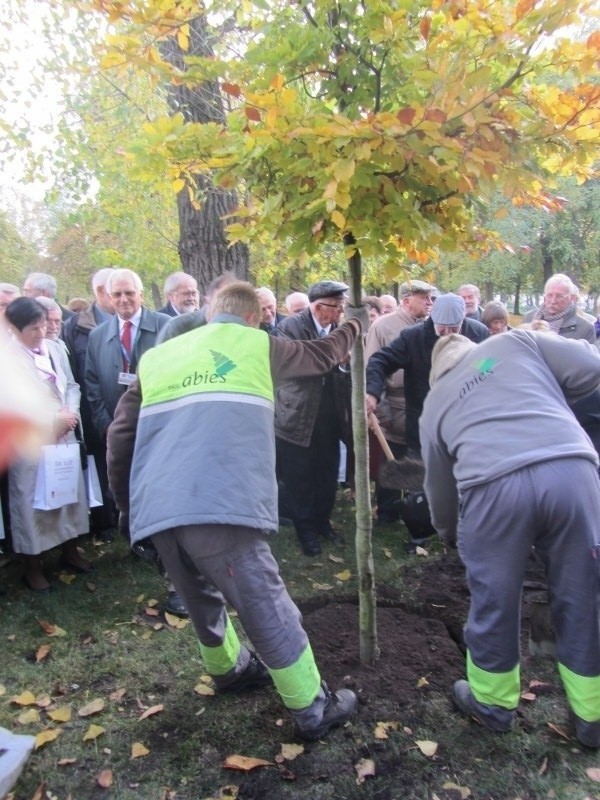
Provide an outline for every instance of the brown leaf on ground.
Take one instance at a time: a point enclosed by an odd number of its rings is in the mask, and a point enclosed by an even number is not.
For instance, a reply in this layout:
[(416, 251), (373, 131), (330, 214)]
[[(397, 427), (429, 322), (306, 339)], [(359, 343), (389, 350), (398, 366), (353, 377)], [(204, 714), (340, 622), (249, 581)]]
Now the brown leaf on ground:
[(45, 620), (38, 620), (38, 623), (47, 635), (52, 636), (62, 636), (66, 635), (66, 631), (55, 624)]
[(43, 709), (47, 708), (52, 705), (52, 699), (48, 693), (43, 693), (35, 697), (35, 702), (36, 706)]
[(44, 800), (48, 797), (47, 792), (47, 784), (48, 783), (44, 782), (38, 786), (32, 796), (31, 800)]
[(167, 612), (165, 612), (164, 615), (166, 621), (170, 627), (177, 629), (182, 629), (186, 627), (190, 624), (190, 619), (183, 619)]
[(11, 697), (11, 703), (12, 703), (24, 706), (31, 705), (35, 704), (35, 697), (32, 692), (26, 690), (19, 695)]
[(134, 759), (146, 756), (151, 752), (143, 743), (139, 742), (134, 742), (131, 747), (131, 759)]
[(152, 616), (156, 617), (159, 616), (159, 611), (155, 608), (153, 608), (148, 606), (144, 609), (144, 613), (148, 616)]
[(35, 744), (34, 749), (36, 750), (45, 745), (55, 740), (62, 732), (60, 728), (56, 728), (54, 729), (46, 729), (37, 734), (35, 738)]
[(101, 726), (95, 724), (91, 724), (88, 728), (83, 737), (83, 741), (90, 741), (94, 740), (100, 736), (105, 733), (105, 729)]
[(103, 769), (98, 775), (96, 779), (97, 784), (102, 788), (110, 788), (114, 781), (113, 774), (112, 770), (108, 769)]
[(227, 756), (222, 766), (227, 769), (233, 769), (247, 771), (263, 766), (273, 766), (273, 762), (267, 761), (263, 759), (238, 755), (230, 755), (232, 756)]
[(557, 725), (553, 723), (547, 723), (547, 727), (549, 728), (567, 741), (571, 740), (569, 734), (564, 727)]
[(472, 796), (472, 792), (468, 787), (464, 787), (449, 781), (443, 784), (443, 788), (447, 796), (448, 800), (465, 800), (467, 798)]
[(531, 692), (523, 692), (520, 696), (523, 701), (529, 702), (533, 702), (537, 699), (537, 695), (535, 693)]
[(433, 757), (437, 751), (438, 747), (438, 743), (430, 740), (416, 740), (415, 743), (424, 755), (428, 757)]
[(586, 774), (589, 779), (595, 782), (600, 782), (600, 768), (592, 767), (586, 769)]
[(104, 709), (105, 705), (105, 701), (101, 698), (96, 698), (88, 703), (79, 710), (78, 714), (80, 717), (84, 717), (96, 714), (100, 712)]
[(160, 704), (151, 707), (144, 711), (144, 712), (139, 718), (140, 721), (158, 713), (164, 710), (164, 704)]
[(21, 725), (37, 724), (40, 720), (40, 712), (35, 708), (27, 708), (18, 715), (17, 722)]
[(367, 777), (375, 777), (375, 764), (373, 759), (368, 759), (362, 758), (354, 766), (357, 776), (356, 782), (358, 785), (363, 784)]
[(109, 697), (110, 700), (116, 702), (120, 702), (123, 698), (126, 693), (126, 688), (119, 688), (110, 694)]
[(292, 743), (288, 744), (281, 744), (281, 755), (284, 759), (289, 761), (293, 760), (297, 757), (304, 752), (304, 746), (300, 744), (295, 744)]
[(538, 774), (541, 775), (545, 774), (547, 772), (548, 764), (548, 759), (549, 758), (545, 757), (542, 762), (539, 768), (538, 769)]
[(73, 764), (77, 762), (77, 758), (62, 758), (57, 762), (57, 766), (61, 767), (64, 766), (68, 766)]
[(49, 644), (42, 644), (36, 652), (35, 657), (36, 663), (42, 662), (48, 655), (50, 651), (52, 646)]
[(328, 560), (334, 563), (339, 564), (344, 563), (344, 558), (330, 554), (328, 556)]

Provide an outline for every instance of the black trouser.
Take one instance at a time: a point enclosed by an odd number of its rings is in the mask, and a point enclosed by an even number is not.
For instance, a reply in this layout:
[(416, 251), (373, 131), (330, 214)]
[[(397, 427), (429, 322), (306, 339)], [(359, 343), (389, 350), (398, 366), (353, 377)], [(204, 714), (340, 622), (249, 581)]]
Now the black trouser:
[(319, 412), (309, 446), (303, 447), (277, 438), (277, 455), (279, 467), (286, 490), (286, 497), (289, 509), (299, 540), (303, 542), (313, 540), (320, 534), (324, 535), (329, 532), (330, 518), (335, 504), (338, 480), (339, 460), (339, 426), (336, 416)]

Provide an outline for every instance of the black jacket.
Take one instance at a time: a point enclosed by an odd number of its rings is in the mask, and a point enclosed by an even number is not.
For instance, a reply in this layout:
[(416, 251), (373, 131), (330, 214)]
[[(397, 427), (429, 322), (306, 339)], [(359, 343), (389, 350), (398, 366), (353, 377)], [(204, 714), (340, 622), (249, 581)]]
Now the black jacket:
[[(429, 319), (403, 330), (391, 344), (382, 348), (370, 357), (366, 370), (366, 392), (380, 399), (385, 387), (385, 378), (399, 369), (404, 369), (404, 389), (406, 405), (406, 439), (408, 447), (416, 453), (420, 452), (419, 428), (418, 423), (429, 388), (429, 375), (431, 367), (431, 356), (433, 348), (438, 339), (432, 320)], [(459, 333), (477, 344), (489, 337), (489, 331), (483, 324), (465, 317)]]

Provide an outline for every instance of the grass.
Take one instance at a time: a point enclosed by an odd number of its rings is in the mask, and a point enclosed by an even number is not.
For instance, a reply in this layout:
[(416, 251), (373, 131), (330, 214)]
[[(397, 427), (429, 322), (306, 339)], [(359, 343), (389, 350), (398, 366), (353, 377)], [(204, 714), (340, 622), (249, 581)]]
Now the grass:
[[(90, 576), (78, 576), (68, 585), (57, 576), (55, 592), (37, 597), (20, 586), (17, 567), (9, 561), (0, 568), (0, 578), (7, 594), (0, 599), (0, 644), (1, 652), (0, 725), (14, 731), (35, 735), (46, 728), (62, 730), (58, 738), (34, 751), (11, 796), (15, 800), (200, 800), (207, 798), (262, 800), (455, 800), (468, 796), (480, 800), (600, 800), (600, 786), (585, 771), (600, 766), (600, 757), (548, 732), (544, 719), (565, 717), (564, 699), (559, 690), (540, 697), (535, 707), (528, 707), (515, 735), (495, 736), (453, 713), (447, 696), (432, 694), (404, 714), (401, 727), (379, 742), (362, 719), (321, 744), (310, 745), (297, 760), (276, 764), (281, 742), (290, 742), (291, 725), (274, 692), (264, 691), (242, 697), (203, 697), (194, 691), (204, 671), (191, 625), (180, 629), (168, 626), (162, 614), (152, 615), (165, 596), (165, 583), (152, 566), (133, 558), (121, 540), (99, 547), (85, 541), (86, 554), (95, 556), (96, 571)], [(356, 577), (346, 581), (331, 580), (338, 567), (321, 558), (316, 562), (299, 557), (291, 529), (284, 529), (272, 545), (291, 593), (299, 602), (318, 600), (329, 584), (337, 594), (356, 595)], [(373, 539), (378, 582), (402, 590), (407, 558), (397, 529), (379, 529)], [(274, 765), (246, 773), (223, 769), (223, 758), (234, 753), (263, 758)], [(19, 724), (23, 708), (11, 700), (29, 689), (38, 700), (39, 722)], [(435, 758), (424, 757), (402, 726), (409, 726), (420, 738), (439, 742)], [(376, 762), (376, 776), (358, 785), (355, 764), (363, 757)], [(348, 532), (353, 525), (351, 504), (341, 497), (337, 520)], [(104, 701), (103, 711), (91, 717), (79, 717), (78, 710), (97, 697)], [(557, 683), (552, 661), (537, 663), (535, 677)], [(51, 721), (49, 709), (70, 706), (72, 719), (63, 723)], [(82, 740), (91, 723), (103, 727), (104, 733), (89, 741)], [(113, 784), (102, 789), (96, 781), (103, 770), (111, 770)], [(132, 744), (140, 742), (150, 751), (144, 757), (132, 758)], [(44, 621), (61, 627), (65, 635), (52, 636), (40, 625)], [(345, 564), (338, 569), (354, 568), (351, 542), (344, 551)], [(143, 710), (162, 704), (161, 712), (140, 720)], [(35, 660), (41, 645), (52, 647), (45, 659)]]

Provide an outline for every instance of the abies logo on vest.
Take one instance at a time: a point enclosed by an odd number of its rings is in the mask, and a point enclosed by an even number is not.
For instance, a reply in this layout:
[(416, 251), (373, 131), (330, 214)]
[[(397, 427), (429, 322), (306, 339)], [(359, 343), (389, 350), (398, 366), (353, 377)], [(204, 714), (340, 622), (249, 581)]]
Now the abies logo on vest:
[(498, 362), (492, 358), (488, 358), (474, 362), (473, 367), (477, 370), (477, 374), (474, 375), (465, 382), (461, 388), (459, 395), (461, 399), (463, 398), (487, 378), (494, 373), (494, 368)]
[(226, 375), (238, 366), (227, 356), (217, 351), (210, 350), (215, 366), (214, 371), (210, 372), (209, 370), (197, 371), (185, 377), (182, 382), (183, 387), (197, 386), (203, 384), (213, 384), (217, 383), (222, 384), (226, 383)]

